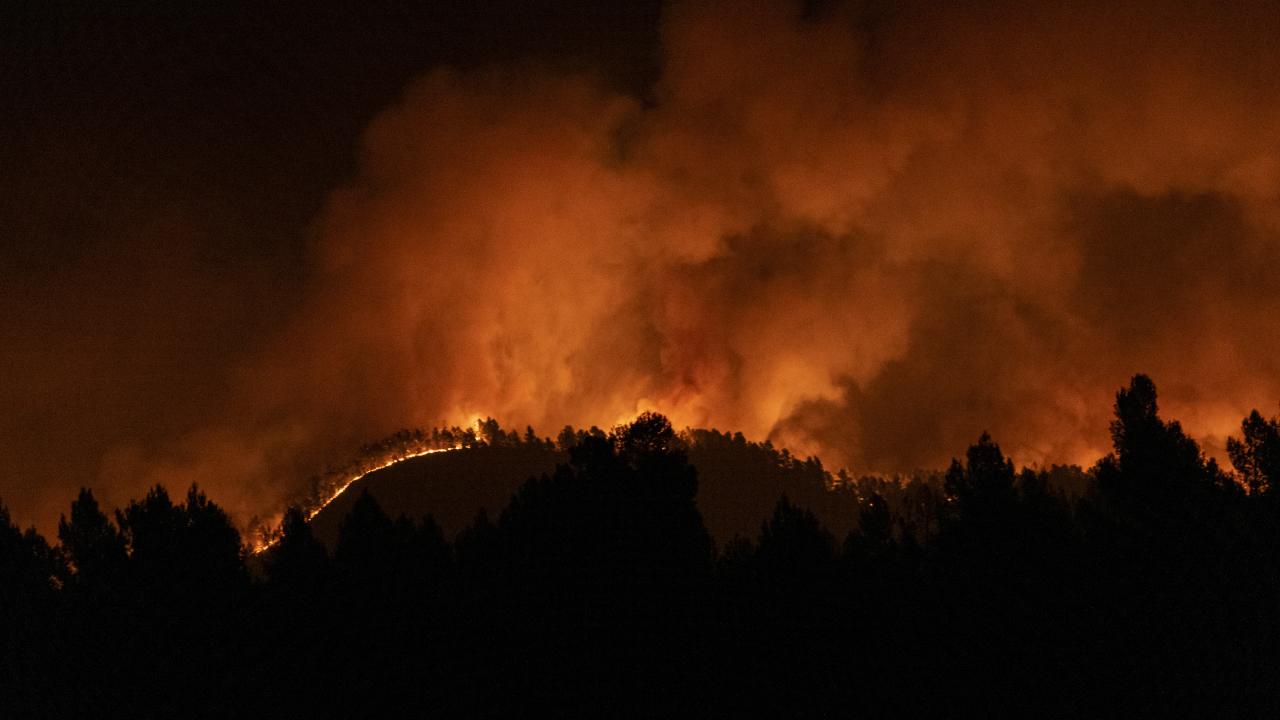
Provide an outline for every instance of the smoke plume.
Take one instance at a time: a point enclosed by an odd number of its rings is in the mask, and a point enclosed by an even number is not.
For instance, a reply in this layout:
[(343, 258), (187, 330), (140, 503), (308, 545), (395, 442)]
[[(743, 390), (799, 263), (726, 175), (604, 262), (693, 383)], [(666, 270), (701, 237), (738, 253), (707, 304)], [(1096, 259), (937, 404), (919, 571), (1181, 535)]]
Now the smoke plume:
[(367, 129), (359, 151), (359, 173), (332, 195), (315, 225), (311, 278), (294, 318), (236, 367), (225, 401), (210, 404), (210, 420), (158, 451), (115, 450), (104, 461), (102, 483), (126, 487), (198, 481), (241, 516), (272, 511), (310, 474), (397, 427), (463, 422), (482, 414), (551, 434), (563, 424), (609, 425), (653, 408), (677, 424), (735, 429), (860, 473), (937, 466), (988, 429), (1020, 463), (1088, 462), (1105, 451), (1111, 395), (1133, 372), (1149, 372), (1160, 384), (1164, 409), (1216, 450), (1250, 407), (1270, 408), (1279, 396), (1280, 224), (1280, 46), (1274, 42), (1280, 11), (1271, 3), (1072, 3), (1043, 9), (1023, 3), (694, 3), (674, 3), (662, 21), (661, 78), (644, 99), (622, 95), (597, 78), (528, 67), (429, 71)]

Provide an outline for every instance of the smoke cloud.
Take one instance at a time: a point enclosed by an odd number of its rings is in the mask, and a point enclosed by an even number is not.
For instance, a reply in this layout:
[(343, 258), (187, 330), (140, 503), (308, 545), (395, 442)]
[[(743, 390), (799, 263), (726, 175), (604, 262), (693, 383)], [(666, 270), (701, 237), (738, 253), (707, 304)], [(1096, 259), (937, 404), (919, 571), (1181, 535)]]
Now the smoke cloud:
[(645, 99), (618, 94), (597, 78), (528, 67), (430, 71), (366, 130), (354, 180), (333, 193), (314, 228), (313, 272), (294, 318), (235, 369), (226, 398), (210, 405), (211, 420), (161, 449), (116, 448), (104, 461), (101, 482), (116, 488), (199, 481), (241, 516), (271, 512), (310, 475), (366, 441), (406, 426), (464, 422), (482, 414), (551, 434), (563, 424), (612, 424), (648, 408), (668, 414), (675, 424), (735, 429), (860, 473), (938, 466), (988, 429), (1020, 463), (1088, 462), (1105, 452), (1111, 395), (1136, 371), (1160, 382), (1164, 410), (1217, 450), (1250, 407), (1270, 408), (1280, 395), (1280, 203), (1279, 11), (1273, 3), (1074, 3), (1043, 9), (1020, 3), (861, 3), (809, 7), (777, 2), (674, 3), (662, 21), (662, 77)]

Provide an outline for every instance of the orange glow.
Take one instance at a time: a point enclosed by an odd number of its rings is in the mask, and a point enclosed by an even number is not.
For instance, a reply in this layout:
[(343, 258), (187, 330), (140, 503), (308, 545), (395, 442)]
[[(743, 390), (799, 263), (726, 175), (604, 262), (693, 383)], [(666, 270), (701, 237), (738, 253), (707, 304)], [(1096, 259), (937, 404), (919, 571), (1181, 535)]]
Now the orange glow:
[[(329, 494), (322, 500), (310, 507), (304, 508), (304, 513), (307, 521), (311, 521), (331, 503), (335, 500), (353, 484), (370, 474), (407, 460), (428, 455), (464, 449), (462, 445), (449, 448), (441, 448), (427, 449), (395, 457), (371, 468), (366, 469), (355, 475), (349, 477), (337, 484)], [(251, 550), (252, 554), (259, 554), (273, 547), (279, 540), (279, 528), (276, 528), (261, 538), (255, 538)]]
[[(561, 427), (623, 422), (645, 408), (666, 414), (674, 425), (739, 431), (858, 474), (940, 468), (987, 430), (1019, 464), (1090, 463), (1108, 450), (1113, 393), (1138, 371), (1159, 385), (1162, 409), (1215, 454), (1254, 406), (1272, 414), (1280, 397), (1280, 334), (1266, 331), (1280, 315), (1280, 103), (1274, 3), (1218, 3), (1195, 10), (1155, 3), (1082, 2), (1044, 7), (901, 1), (872, 14), (863, 3), (823, 3), (822, 13), (771, 0), (672, 3), (661, 24), (661, 73), (642, 102), (589, 75), (519, 65), (475, 71), (430, 69), (370, 123), (360, 143), (357, 174), (330, 194), (313, 227), (305, 291), (259, 344), (227, 361), (227, 384), (158, 437), (110, 442), (94, 467), (97, 483), (128, 498), (152, 483), (200, 483), (240, 520), (278, 511), (311, 475), (362, 442), (400, 427), (431, 427), (483, 408), (507, 426), (554, 435)], [(69, 493), (50, 493), (50, 518)]]

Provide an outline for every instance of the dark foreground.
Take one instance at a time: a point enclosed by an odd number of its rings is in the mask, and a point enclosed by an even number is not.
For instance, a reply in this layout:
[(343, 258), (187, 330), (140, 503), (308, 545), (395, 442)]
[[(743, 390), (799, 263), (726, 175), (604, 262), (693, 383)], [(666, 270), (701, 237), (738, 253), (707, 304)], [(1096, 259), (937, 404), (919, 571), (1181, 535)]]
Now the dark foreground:
[(433, 519), (392, 521), (369, 495), (354, 503), (331, 557), (296, 512), (289, 515), (282, 542), (264, 557), (247, 559), (226, 514), (196, 490), (176, 504), (159, 488), (108, 519), (87, 491), (76, 500), (52, 549), (39, 536), (0, 522), (0, 716), (230, 717), (495, 716), (543, 714), (677, 716), (761, 715), (811, 716), (1012, 714), (1083, 715), (1274, 715), (1280, 703), (1280, 427), (1253, 415), (1232, 450), (1236, 474), (1222, 472), (1175, 424), (1158, 419), (1151, 381), (1140, 376), (1116, 397), (1115, 451), (1090, 471), (1087, 492), (1069, 497), (1045, 473), (1016, 469), (985, 435), (937, 486), (933, 515), (902, 512), (874, 493), (862, 498), (856, 531), (835, 539), (811, 513), (783, 498), (755, 535), (714, 546), (697, 507), (697, 474), (664, 418), (648, 415), (606, 437), (584, 434), (555, 473), (526, 483), (493, 521), (482, 515), (450, 543)]

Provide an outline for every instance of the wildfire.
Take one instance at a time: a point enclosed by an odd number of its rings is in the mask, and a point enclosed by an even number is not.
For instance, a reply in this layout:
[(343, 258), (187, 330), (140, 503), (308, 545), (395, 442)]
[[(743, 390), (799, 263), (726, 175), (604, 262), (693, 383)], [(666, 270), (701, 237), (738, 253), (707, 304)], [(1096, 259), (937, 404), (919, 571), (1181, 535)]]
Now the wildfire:
[[(309, 509), (306, 513), (306, 519), (309, 523), (314, 518), (353, 484), (370, 474), (387, 468), (404, 461), (432, 454), (448, 452), (464, 449), (465, 445), (460, 444), (452, 447), (442, 448), (434, 448), (398, 455), (376, 466), (365, 469), (358, 473), (349, 477), (337, 484), (327, 497)], [(255, 555), (260, 554), (275, 546), (279, 541), (282, 534), (278, 526), (267, 535), (255, 540), (251, 553)]]

